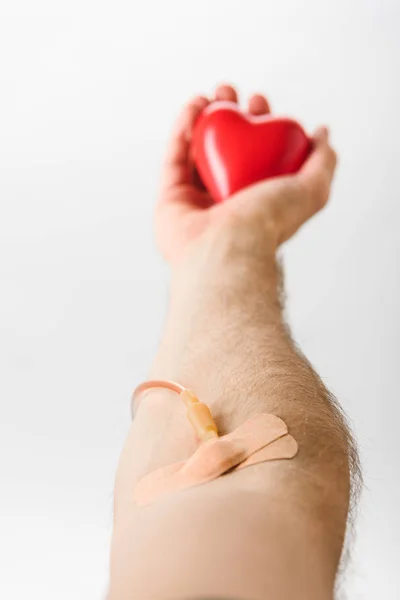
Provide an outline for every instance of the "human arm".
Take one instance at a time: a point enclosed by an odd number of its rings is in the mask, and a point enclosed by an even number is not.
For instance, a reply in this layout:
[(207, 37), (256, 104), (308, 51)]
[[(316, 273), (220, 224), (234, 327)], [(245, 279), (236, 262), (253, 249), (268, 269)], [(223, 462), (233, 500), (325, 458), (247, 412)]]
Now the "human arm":
[(173, 267), (167, 323), (151, 371), (151, 377), (174, 379), (193, 389), (210, 407), (222, 434), (229, 432), (257, 413), (268, 412), (282, 417), (301, 448), (296, 459), (262, 463), (186, 491), (173, 494), (143, 509), (133, 505), (133, 490), (141, 477), (157, 468), (188, 457), (195, 450), (196, 444), (180, 403), (168, 392), (153, 391), (144, 398), (129, 433), (118, 470), (115, 494), (115, 522), (111, 568), (110, 600), (205, 597), (229, 597), (247, 600), (270, 598), (331, 598), (344, 537), (350, 494), (350, 471), (355, 459), (351, 438), (339, 408), (313, 369), (293, 343), (283, 314), (282, 275), (276, 256), (278, 246), (327, 201), (336, 160), (323, 130), (315, 137), (315, 151), (298, 177), (283, 178), (262, 183), (241, 192), (221, 207), (210, 207), (204, 191), (184, 181), (190, 166), (185, 158), (188, 139), (180, 135), (205, 100), (199, 100), (178, 126), (167, 164), (162, 198), (156, 214), (159, 244)]

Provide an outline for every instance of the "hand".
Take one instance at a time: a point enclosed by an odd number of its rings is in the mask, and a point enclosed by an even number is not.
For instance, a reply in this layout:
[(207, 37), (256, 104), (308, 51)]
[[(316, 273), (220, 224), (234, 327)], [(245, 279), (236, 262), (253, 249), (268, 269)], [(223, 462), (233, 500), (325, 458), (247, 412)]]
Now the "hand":
[[(336, 163), (336, 154), (329, 144), (327, 128), (319, 128), (313, 136), (314, 149), (298, 174), (263, 181), (242, 190), (221, 204), (214, 204), (212, 199), (200, 181), (194, 166), (190, 148), (193, 127), (199, 114), (211, 102), (207, 97), (197, 96), (186, 105), (176, 123), (167, 152), (163, 170), (160, 196), (155, 215), (157, 243), (166, 259), (172, 263), (182, 256), (188, 244), (203, 234), (207, 229), (226, 223), (230, 226), (250, 224), (254, 235), (261, 224), (262, 234), (274, 250), (296, 232), (300, 226), (323, 207), (328, 200)], [(252, 95), (247, 110), (252, 114), (262, 115), (271, 112), (267, 101), (263, 95)], [(221, 85), (216, 89), (215, 100), (239, 101), (235, 89), (227, 85)]]

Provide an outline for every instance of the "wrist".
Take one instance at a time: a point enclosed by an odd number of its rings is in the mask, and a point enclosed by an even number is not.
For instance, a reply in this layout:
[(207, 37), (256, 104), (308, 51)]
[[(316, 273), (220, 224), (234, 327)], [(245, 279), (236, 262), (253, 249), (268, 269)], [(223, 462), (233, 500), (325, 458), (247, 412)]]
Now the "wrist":
[(261, 297), (265, 307), (270, 311), (281, 312), (282, 271), (276, 256), (276, 245), (268, 230), (251, 229), (248, 225), (244, 227), (242, 222), (235, 223), (233, 218), (209, 227), (208, 231), (188, 246), (182, 258), (173, 265), (171, 287), (171, 306), (179, 305), (180, 310), (195, 312), (200, 304), (205, 310), (204, 301), (207, 300), (207, 309), (212, 314), (222, 301), (228, 310), (250, 302), (257, 302)]

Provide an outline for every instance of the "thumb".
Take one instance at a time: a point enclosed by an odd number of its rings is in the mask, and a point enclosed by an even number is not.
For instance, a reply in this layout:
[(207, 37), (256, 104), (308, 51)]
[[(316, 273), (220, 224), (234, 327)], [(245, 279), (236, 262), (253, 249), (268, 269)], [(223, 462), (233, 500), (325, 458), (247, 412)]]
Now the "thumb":
[(312, 139), (313, 149), (307, 160), (297, 174), (275, 178), (257, 183), (236, 193), (223, 207), (219, 206), (216, 210), (227, 210), (240, 213), (242, 217), (249, 216), (255, 216), (266, 224), (278, 245), (290, 238), (303, 224), (325, 205), (328, 199), (336, 164), (336, 154), (330, 146), (328, 139), (328, 132), (326, 128), (320, 128), (315, 133)]
[(304, 223), (325, 206), (328, 201), (337, 161), (336, 153), (329, 143), (329, 134), (326, 127), (320, 127), (315, 133), (312, 139), (313, 147), (311, 153), (297, 174), (282, 178), (282, 195), (275, 194), (272, 211), (273, 217), (277, 224), (279, 245), (290, 238)]
[(313, 137), (313, 150), (297, 175), (297, 177), (307, 197), (307, 203), (309, 212), (309, 216), (311, 216), (324, 207), (328, 200), (337, 162), (337, 156), (329, 142), (329, 133), (327, 127), (320, 127), (316, 131)]

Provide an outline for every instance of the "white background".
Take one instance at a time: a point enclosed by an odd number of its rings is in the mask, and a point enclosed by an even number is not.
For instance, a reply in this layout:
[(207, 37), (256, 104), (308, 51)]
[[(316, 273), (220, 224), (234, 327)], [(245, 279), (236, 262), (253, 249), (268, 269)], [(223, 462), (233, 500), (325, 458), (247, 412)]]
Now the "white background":
[(210, 93), (217, 82), (230, 79), (239, 86), (243, 97), (254, 90), (269, 93), (275, 111), (296, 116), (309, 129), (328, 122), (341, 162), (330, 207), (306, 226), (285, 248), (290, 317), (297, 340), (349, 413), (360, 444), (366, 483), (352, 555), (344, 587), (348, 599), (400, 599), (399, 534), (400, 479), (398, 442), (399, 394), (400, 200), (399, 196), (400, 6), (396, 0), (356, 0), (162, 1), (156, 2), (73, 0), (68, 2), (3, 0), (0, 6), (0, 307), (0, 447), (0, 597), (9, 599), (86, 600), (102, 598), (106, 584), (114, 470), (129, 420), (128, 403), (132, 387), (145, 376), (159, 337), (167, 296), (167, 270), (154, 250), (151, 219), (161, 158), (171, 124), (182, 102), (195, 93)]

